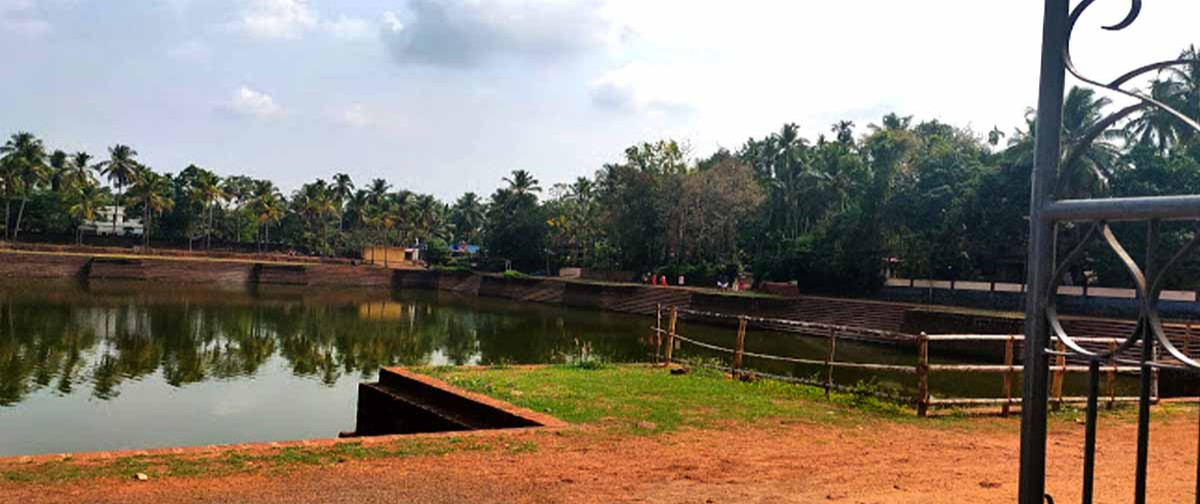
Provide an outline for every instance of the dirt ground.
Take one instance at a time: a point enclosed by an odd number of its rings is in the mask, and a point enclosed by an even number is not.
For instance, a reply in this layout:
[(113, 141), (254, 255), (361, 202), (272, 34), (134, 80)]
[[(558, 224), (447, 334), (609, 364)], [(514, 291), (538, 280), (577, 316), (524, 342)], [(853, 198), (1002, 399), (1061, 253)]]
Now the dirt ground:
[[(324, 467), (300, 468), (283, 476), (255, 474), (218, 478), (170, 478), (141, 482), (133, 480), (94, 480), (55, 484), (0, 483), (0, 502), (87, 502), (110, 503), (215, 502), (693, 502), (997, 503), (1014, 501), (1017, 492), (1018, 420), (983, 418), (941, 424), (873, 421), (857, 427), (836, 427), (808, 423), (772, 424), (641, 437), (618, 436), (590, 428), (556, 432), (530, 431), (516, 435), (539, 445), (535, 452), (515, 454), (500, 450), (398, 459), (355, 461)], [(1156, 419), (1152, 432), (1149, 502), (1191, 502), (1195, 486), (1197, 443), (1195, 409)], [(1097, 502), (1131, 502), (1136, 425), (1126, 420), (1115, 420), (1101, 429), (1097, 473)], [(1060, 420), (1051, 426), (1048, 489), (1059, 503), (1079, 501), (1083, 426)]]

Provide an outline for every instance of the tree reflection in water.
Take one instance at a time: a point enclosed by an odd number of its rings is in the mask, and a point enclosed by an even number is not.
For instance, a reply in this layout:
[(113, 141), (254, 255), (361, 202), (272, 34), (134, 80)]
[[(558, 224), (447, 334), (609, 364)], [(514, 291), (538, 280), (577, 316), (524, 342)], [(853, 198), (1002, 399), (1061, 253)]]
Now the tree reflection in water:
[(567, 361), (587, 351), (613, 361), (642, 360), (644, 353), (637, 336), (644, 332), (645, 320), (621, 315), (476, 298), (462, 298), (445, 293), (292, 289), (222, 290), (132, 282), (126, 283), (93, 283), (89, 286), (64, 283), (42, 284), (30, 283), (0, 288), (0, 406), (12, 406), (39, 390), (66, 396), (89, 387), (91, 396), (103, 400), (119, 396), (123, 383), (159, 374), (174, 388), (209, 380), (246, 379), (270, 370), (263, 366), (278, 355), (293, 376), (331, 385), (343, 376), (356, 374), (367, 380), (382, 366), (428, 364), (546, 363)]

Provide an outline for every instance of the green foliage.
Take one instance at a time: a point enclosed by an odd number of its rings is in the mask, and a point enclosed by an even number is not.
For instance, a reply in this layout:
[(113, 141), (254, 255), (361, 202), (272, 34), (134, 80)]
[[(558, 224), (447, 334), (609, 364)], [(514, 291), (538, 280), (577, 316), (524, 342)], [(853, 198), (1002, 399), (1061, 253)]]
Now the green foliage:
[(432, 238), (427, 242), (427, 246), (424, 252), (424, 259), (428, 264), (442, 266), (446, 265), (450, 259), (450, 249), (446, 242), (440, 238)]
[(503, 278), (510, 279), (518, 279), (529, 278), (529, 276), (519, 271), (515, 270), (506, 270), (501, 274)]
[(279, 475), (306, 466), (330, 466), (351, 461), (436, 456), (459, 452), (504, 450), (513, 454), (530, 453), (538, 451), (537, 441), (510, 438), (503, 436), (487, 439), (470, 438), (453, 436), (444, 438), (410, 438), (381, 443), (346, 440), (325, 446), (291, 446), (260, 451), (231, 450), (219, 455), (183, 455), (165, 454), (122, 457), (111, 461), (78, 461), (70, 459), (10, 466), (0, 469), (0, 481), (27, 483), (50, 483), (101, 478), (127, 479), (138, 473), (145, 473), (153, 479), (174, 477), (221, 476), (264, 473)]
[[(345, 173), (307, 183), (285, 197), (271, 182), (235, 175), (225, 177), (191, 164), (176, 175), (157, 175), (137, 160), (137, 150), (122, 144), (111, 146), (106, 160), (93, 165), (89, 154), (50, 151), (32, 133), (16, 132), (0, 148), (0, 198), (5, 202), (3, 237), (18, 238), (21, 230), (54, 234), (68, 232), (103, 204), (119, 203), (148, 222), (151, 236), (177, 244), (255, 241), (260, 248), (356, 257), (365, 246), (431, 244), (425, 257), (436, 267), (506, 269), (552, 273), (565, 266), (682, 276), (701, 282), (752, 272), (756, 280), (796, 281), (803, 290), (855, 294), (872, 291), (882, 284), (885, 263), (902, 276), (966, 280), (1018, 280), (1022, 274), (1034, 134), (1033, 111), (1028, 111), (1026, 124), (1008, 135), (993, 127), (986, 135), (940, 122), (888, 114), (858, 133), (853, 122), (839, 121), (814, 139), (805, 138), (796, 124), (704, 158), (693, 159), (687, 144), (667, 139), (634, 144), (591, 176), (552, 186), (545, 195), (535, 175), (516, 169), (488, 199), (466, 192), (451, 205), (401, 189), (379, 178), (359, 189)], [(1178, 118), (1153, 108), (1131, 109), (1123, 128), (1101, 127), (1113, 104), (1090, 89), (1072, 88), (1064, 99), (1061, 172), (1054, 188), (1058, 197), (1118, 196), (1200, 193), (1200, 137)], [(1184, 64), (1161, 73), (1145, 92), (1194, 118), (1200, 118), (1200, 53), (1191, 46), (1179, 56)], [(1078, 284), (1086, 277), (1110, 286), (1128, 282), (1110, 255), (1097, 248), (1069, 273)], [(451, 264), (445, 244), (481, 245), (481, 255)], [(1169, 243), (1184, 243), (1192, 231), (1169, 226), (1164, 230)], [(1083, 231), (1065, 225), (1059, 248), (1068, 249)], [(96, 183), (96, 170), (113, 186), (108, 193)], [(1170, 279), (1173, 287), (1194, 287), (1185, 280)]]

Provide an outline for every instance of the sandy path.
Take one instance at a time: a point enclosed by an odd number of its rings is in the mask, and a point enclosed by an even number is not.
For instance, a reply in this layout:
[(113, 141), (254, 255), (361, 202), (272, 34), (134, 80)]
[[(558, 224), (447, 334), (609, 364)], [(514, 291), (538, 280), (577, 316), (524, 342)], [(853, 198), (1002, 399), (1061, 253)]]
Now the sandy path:
[[(1010, 502), (1015, 501), (1018, 446), (1017, 420), (975, 419), (948, 426), (875, 422), (859, 427), (831, 427), (802, 423), (679, 433), (657, 437), (620, 438), (595, 432), (521, 433), (540, 445), (535, 453), (475, 452), (382, 461), (358, 461), (327, 467), (302, 468), (284, 476), (246, 475), (224, 478), (171, 478), (146, 482), (103, 480), (44, 485), (0, 484), (0, 501), (7, 502), (687, 502), (845, 502), (849, 503)], [(1195, 485), (1197, 441), (1195, 410), (1188, 410), (1157, 421), (1152, 431), (1151, 502), (1191, 502)], [(1131, 502), (1135, 425), (1124, 422), (1101, 429), (1096, 502)], [(1059, 422), (1051, 430), (1048, 487), (1059, 503), (1079, 501), (1083, 426)]]

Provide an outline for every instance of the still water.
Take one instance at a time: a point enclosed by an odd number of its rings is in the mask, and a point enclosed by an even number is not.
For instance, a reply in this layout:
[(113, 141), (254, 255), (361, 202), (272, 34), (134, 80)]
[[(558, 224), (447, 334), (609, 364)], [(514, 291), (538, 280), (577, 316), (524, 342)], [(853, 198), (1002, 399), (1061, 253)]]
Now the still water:
[[(551, 363), (594, 357), (613, 362), (645, 361), (652, 350), (645, 342), (653, 318), (429, 291), (277, 289), (217, 289), (136, 282), (51, 283), (10, 281), (0, 287), (0, 455), (52, 453), (329, 437), (354, 428), (357, 383), (374, 379), (380, 366)], [(825, 353), (825, 340), (753, 330), (746, 337), (748, 351), (821, 360)], [(946, 396), (997, 396), (999, 375), (935, 374), (930, 385), (936, 394)], [(911, 351), (844, 341), (837, 346), (838, 361), (916, 364)], [(899, 394), (911, 394), (915, 386), (913, 375), (836, 371), (838, 383), (863, 383)], [(732, 346), (734, 329), (682, 322), (679, 331), (688, 337), (723, 346)], [(746, 364), (775, 373), (809, 377), (820, 373), (820, 367), (748, 360)], [(676, 356), (728, 359), (683, 347)]]
[(645, 351), (635, 333), (647, 325), (643, 319), (604, 312), (535, 305), (425, 291), (300, 290), (296, 289), (220, 290), (141, 283), (40, 283), (21, 281), (0, 288), (0, 455), (84, 451), (327, 437), (354, 428), (357, 383), (374, 379), (380, 366), (567, 362), (589, 354), (617, 362), (644, 360)]

